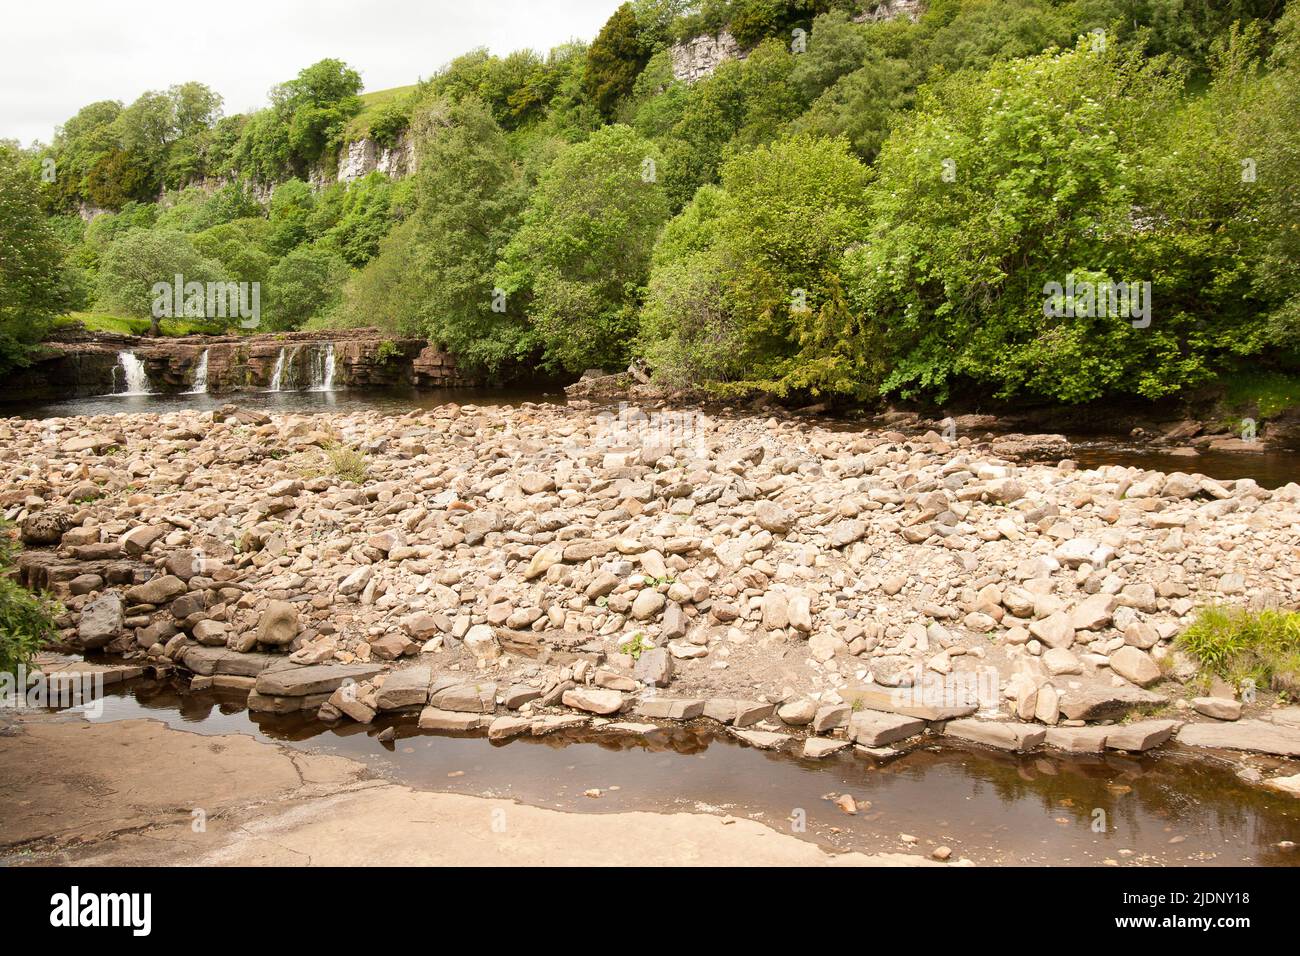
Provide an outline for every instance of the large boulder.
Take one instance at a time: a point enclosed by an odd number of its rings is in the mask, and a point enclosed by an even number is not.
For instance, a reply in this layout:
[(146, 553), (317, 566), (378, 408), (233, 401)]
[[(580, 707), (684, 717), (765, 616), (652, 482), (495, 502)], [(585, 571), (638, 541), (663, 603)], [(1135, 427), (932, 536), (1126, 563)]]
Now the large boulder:
[(20, 537), (25, 544), (39, 546), (57, 544), (70, 526), (70, 521), (67, 515), (60, 512), (40, 511), (26, 516), (20, 527)]
[(291, 643), (298, 634), (299, 625), (297, 608), (291, 603), (283, 601), (271, 601), (262, 613), (257, 630), (257, 643), (266, 645), (281, 646)]
[(126, 593), (126, 600), (132, 604), (148, 604), (160, 606), (187, 592), (188, 587), (184, 581), (172, 575), (162, 575), (129, 589)]
[(84, 649), (96, 649), (107, 645), (121, 633), (124, 620), (124, 608), (121, 596), (116, 591), (107, 591), (84, 607), (78, 627), (78, 641)]

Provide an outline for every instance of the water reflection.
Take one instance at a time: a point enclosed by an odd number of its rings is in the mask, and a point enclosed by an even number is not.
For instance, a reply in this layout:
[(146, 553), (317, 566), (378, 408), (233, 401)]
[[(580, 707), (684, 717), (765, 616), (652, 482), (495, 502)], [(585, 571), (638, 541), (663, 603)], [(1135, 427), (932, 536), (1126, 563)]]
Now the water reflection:
[(210, 410), (229, 403), (273, 413), (359, 412), (373, 409), (386, 414), (398, 415), (451, 403), (492, 406), (530, 401), (564, 404), (565, 396), (562, 390), (463, 388), (459, 389), (424, 389), (313, 391), (254, 391), (233, 393), (109, 395), (47, 403), (20, 403), (0, 404), (0, 417), (39, 419), (81, 416), (150, 413), (158, 414), (189, 410)]
[[(1278, 848), (1280, 841), (1300, 842), (1300, 801), (1247, 785), (1225, 767), (1177, 755), (1015, 755), (973, 748), (925, 746), (883, 762), (849, 751), (818, 761), (747, 747), (705, 725), (661, 728), (650, 734), (611, 734), (588, 728), (494, 742), (478, 734), (437, 735), (418, 730), (414, 714), (383, 718), (368, 726), (346, 721), (331, 727), (308, 717), (249, 714), (238, 691), (189, 692), (168, 681), (140, 680), (107, 694), (103, 719), (155, 718), (182, 729), (211, 734), (242, 733), (304, 749), (362, 761), (373, 774), (416, 787), (514, 799), (530, 804), (586, 812), (703, 810), (753, 818), (783, 829), (796, 808), (807, 813), (807, 838), (840, 850), (927, 852), (942, 843), (975, 862), (1021, 864), (1300, 865), (1300, 851)], [(860, 805), (856, 815), (842, 813), (830, 798), (849, 792)], [(375, 738), (387, 727), (395, 728), (395, 739), (383, 743)], [(918, 837), (915, 846), (899, 841), (903, 833)]]

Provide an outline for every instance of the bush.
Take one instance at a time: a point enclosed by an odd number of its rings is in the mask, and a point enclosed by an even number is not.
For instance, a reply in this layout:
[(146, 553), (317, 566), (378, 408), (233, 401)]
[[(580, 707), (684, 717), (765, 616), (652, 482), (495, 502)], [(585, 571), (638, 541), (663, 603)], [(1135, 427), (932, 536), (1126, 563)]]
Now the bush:
[(22, 587), (12, 578), (14, 556), (18, 548), (16, 533), (11, 525), (0, 521), (0, 673), (15, 674), (19, 666), (28, 665), (39, 650), (56, 637), (55, 617), (62, 611), (57, 604), (45, 596), (33, 594)]

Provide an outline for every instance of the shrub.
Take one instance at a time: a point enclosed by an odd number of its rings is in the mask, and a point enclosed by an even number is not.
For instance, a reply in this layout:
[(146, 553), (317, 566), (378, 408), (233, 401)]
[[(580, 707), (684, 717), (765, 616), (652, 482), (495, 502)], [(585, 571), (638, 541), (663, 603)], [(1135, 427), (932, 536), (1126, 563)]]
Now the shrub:
[(664, 230), (657, 246), (643, 317), (641, 348), (659, 379), (680, 384), (715, 379), (729, 384), (725, 391), (767, 390), (782, 396), (793, 391), (867, 397), (878, 380), (878, 350), (849, 305), (837, 276), (844, 251), (865, 238), (867, 169), (851, 154), (846, 140), (796, 136), (734, 157), (723, 167), (721, 188), (703, 187), (688, 208)]
[(55, 617), (61, 610), (57, 604), (47, 597), (30, 593), (12, 578), (14, 556), (18, 548), (16, 533), (11, 525), (0, 521), (0, 672), (14, 674), (20, 665), (27, 665), (42, 647), (54, 640), (56, 634)]

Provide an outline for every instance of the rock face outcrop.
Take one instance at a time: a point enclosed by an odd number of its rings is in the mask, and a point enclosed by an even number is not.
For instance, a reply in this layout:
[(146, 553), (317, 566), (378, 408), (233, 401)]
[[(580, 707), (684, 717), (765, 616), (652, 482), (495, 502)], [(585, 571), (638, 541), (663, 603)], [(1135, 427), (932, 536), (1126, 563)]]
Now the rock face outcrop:
[(389, 147), (370, 139), (364, 139), (346, 144), (340, 151), (337, 170), (337, 182), (350, 182), (377, 171), (398, 179), (403, 178), (416, 170), (416, 155), (413, 142), (408, 132), (404, 133)]
[(693, 83), (710, 75), (724, 61), (730, 59), (742, 59), (746, 56), (739, 43), (731, 33), (724, 29), (715, 36), (699, 36), (672, 46), (669, 51), (674, 78), (687, 83)]
[(900, 16), (906, 16), (913, 20), (917, 19), (921, 14), (923, 6), (922, 0), (880, 0), (866, 5), (870, 8), (854, 18), (855, 22), (868, 22), (894, 19)]
[[(744, 59), (748, 53), (730, 31), (724, 28), (718, 34), (697, 36), (673, 45), (669, 50), (673, 75), (676, 80), (692, 84), (712, 74), (722, 62), (731, 59)], [(863, 3), (868, 8), (853, 18), (857, 23), (890, 20), (902, 16), (915, 20), (920, 16), (923, 6), (922, 0), (880, 0), (880, 2)]]

